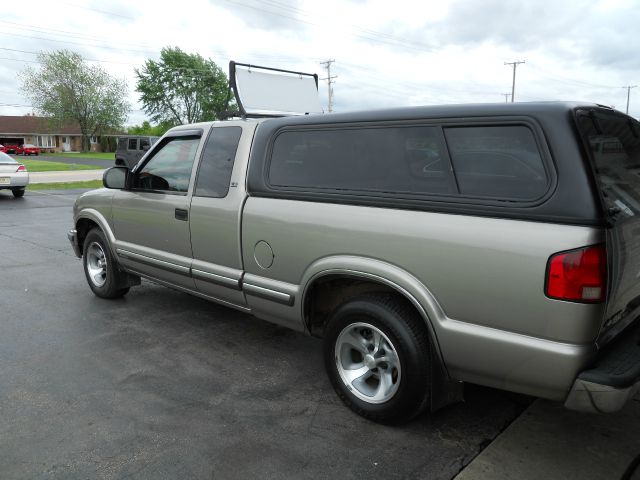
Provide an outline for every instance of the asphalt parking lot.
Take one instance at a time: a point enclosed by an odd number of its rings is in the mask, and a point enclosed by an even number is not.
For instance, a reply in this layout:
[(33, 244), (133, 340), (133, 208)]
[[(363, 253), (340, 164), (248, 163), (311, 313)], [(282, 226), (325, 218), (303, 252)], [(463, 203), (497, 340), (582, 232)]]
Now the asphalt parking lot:
[(0, 477), (4, 479), (59, 478), (205, 479), (248, 478), (336, 479), (383, 478), (451, 479), (530, 404), (529, 398), (478, 387), (468, 387), (466, 402), (423, 417), (405, 427), (385, 427), (361, 419), (339, 403), (323, 371), (320, 341), (261, 321), (249, 316), (145, 281), (122, 300), (108, 301), (95, 298), (86, 284), (80, 261), (73, 254), (65, 234), (71, 226), (71, 206), (78, 191), (28, 192), (23, 199), (14, 199), (10, 192), (0, 191), (0, 441)]

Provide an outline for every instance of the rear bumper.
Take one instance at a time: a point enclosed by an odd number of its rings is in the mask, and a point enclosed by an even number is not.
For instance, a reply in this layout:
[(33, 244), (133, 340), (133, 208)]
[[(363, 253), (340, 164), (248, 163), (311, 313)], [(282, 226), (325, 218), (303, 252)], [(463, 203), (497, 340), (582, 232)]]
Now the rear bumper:
[(5, 174), (0, 173), (0, 177), (7, 177), (10, 179), (8, 184), (0, 184), (0, 189), (7, 189), (20, 188), (28, 186), (29, 182), (29, 172), (15, 172), (17, 173)]
[(640, 391), (640, 323), (636, 322), (636, 326), (621, 333), (620, 338), (601, 352), (594, 363), (593, 367), (579, 374), (565, 402), (567, 408), (574, 410), (605, 413), (614, 412), (621, 409), (634, 394)]
[(77, 257), (80, 258), (82, 257), (82, 253), (78, 242), (77, 230), (73, 229), (67, 233), (67, 236), (72, 246), (74, 252)]

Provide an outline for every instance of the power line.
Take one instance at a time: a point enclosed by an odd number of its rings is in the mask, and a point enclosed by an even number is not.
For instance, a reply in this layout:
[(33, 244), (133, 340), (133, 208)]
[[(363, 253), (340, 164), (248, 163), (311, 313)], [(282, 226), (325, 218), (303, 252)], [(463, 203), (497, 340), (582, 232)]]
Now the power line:
[[(372, 40), (381, 43), (393, 46), (403, 47), (414, 51), (423, 52), (426, 50), (430, 51), (435, 50), (433, 46), (417, 42), (407, 42), (405, 39), (374, 31), (355, 26), (351, 26), (361, 33), (352, 33), (357, 37), (368, 40)], [(321, 24), (283, 13), (249, 4), (243, 3), (237, 0), (225, 0), (229, 3), (251, 9), (303, 23), (320, 28), (324, 28)], [(276, 6), (272, 4), (275, 8), (282, 8), (282, 6)]]
[(78, 45), (86, 47), (90, 47), (104, 49), (115, 51), (124, 51), (140, 53), (142, 54), (157, 53), (157, 51), (147, 50), (141, 50), (125, 48), (115, 47), (108, 45), (102, 44), (98, 44), (82, 42), (75, 42), (66, 40), (62, 40), (48, 37), (44, 37), (32, 35), (23, 35), (13, 32), (0, 32), (0, 35), (6, 35), (12, 37), (18, 37), (30, 39), (34, 39), (45, 40), (49, 42), (63, 43), (66, 44)]
[(138, 20), (134, 17), (128, 16), (116, 13), (103, 10), (96, 9), (73, 3), (67, 2), (59, 2), (73, 7), (96, 12), (105, 15), (113, 16), (127, 19), (136, 20)]
[(504, 62), (504, 65), (512, 65), (513, 69), (512, 89), (511, 94), (511, 102), (513, 103), (515, 99), (515, 90), (516, 70), (517, 66), (526, 62), (517, 60), (513, 62)]
[[(580, 80), (574, 79), (551, 72), (545, 69), (541, 68), (537, 65), (532, 63), (527, 63), (533, 70), (533, 74), (541, 78), (549, 79), (557, 82), (586, 87), (605, 89), (615, 89), (619, 88), (618, 85), (609, 85), (595, 84), (587, 82)], [(535, 71), (547, 73), (547, 75), (541, 75)]]

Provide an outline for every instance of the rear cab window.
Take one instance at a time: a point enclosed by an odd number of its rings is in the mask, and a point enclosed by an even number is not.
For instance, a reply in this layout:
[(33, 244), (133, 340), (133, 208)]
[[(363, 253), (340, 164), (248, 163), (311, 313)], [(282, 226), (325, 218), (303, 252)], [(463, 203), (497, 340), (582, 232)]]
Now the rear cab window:
[(197, 175), (194, 195), (202, 197), (222, 198), (226, 196), (228, 192), (236, 153), (242, 132), (242, 128), (238, 126), (231, 126), (227, 127), (216, 127), (212, 128), (202, 153)]

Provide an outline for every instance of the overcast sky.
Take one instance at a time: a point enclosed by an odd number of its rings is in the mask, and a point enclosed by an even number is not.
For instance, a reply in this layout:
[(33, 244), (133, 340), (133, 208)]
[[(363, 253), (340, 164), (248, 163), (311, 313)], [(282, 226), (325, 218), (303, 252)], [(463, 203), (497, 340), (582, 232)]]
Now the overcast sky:
[[(135, 90), (134, 67), (140, 67), (147, 58), (158, 59), (161, 47), (172, 46), (213, 59), (226, 72), (229, 60), (327, 75), (319, 62), (333, 58), (332, 75), (336, 75), (334, 111), (410, 105), (492, 102), (505, 102), (504, 94), (511, 93), (512, 67), (503, 64), (517, 60), (526, 61), (517, 68), (515, 101), (572, 100), (602, 103), (626, 111), (627, 85), (640, 85), (640, 0), (437, 0), (192, 0), (174, 2), (115, 0), (55, 1), (23, 0), (4, 10), (0, 19), (0, 115), (21, 115), (33, 111), (20, 91), (19, 72), (29, 65), (37, 68), (36, 52), (68, 48), (98, 63), (112, 75), (127, 79), (133, 108), (127, 124), (138, 124), (146, 118)], [(630, 114), (640, 118), (640, 87), (631, 90)], [(322, 105), (327, 106), (327, 82), (320, 82)]]

